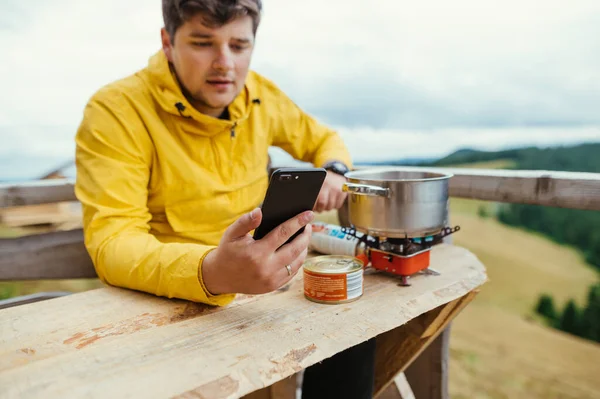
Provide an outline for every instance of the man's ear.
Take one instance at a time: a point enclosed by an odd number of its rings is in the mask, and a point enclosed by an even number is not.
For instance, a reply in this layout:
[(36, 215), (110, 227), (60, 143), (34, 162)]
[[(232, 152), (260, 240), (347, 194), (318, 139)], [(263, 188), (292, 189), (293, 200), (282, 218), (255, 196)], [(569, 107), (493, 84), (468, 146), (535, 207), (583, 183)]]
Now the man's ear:
[(162, 28), (161, 29), (161, 37), (162, 47), (168, 61), (172, 63), (173, 62), (172, 57), (172, 50), (173, 44), (171, 40), (171, 38), (169, 34), (164, 27)]

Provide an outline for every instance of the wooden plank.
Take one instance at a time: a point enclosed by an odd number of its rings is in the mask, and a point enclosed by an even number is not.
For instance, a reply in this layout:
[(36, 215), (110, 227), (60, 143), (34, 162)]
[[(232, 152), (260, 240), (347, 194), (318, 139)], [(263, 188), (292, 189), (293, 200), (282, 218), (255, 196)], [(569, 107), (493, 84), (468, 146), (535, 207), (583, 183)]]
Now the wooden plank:
[(394, 384), (400, 395), (402, 399), (415, 399), (415, 396), (411, 387), (404, 373), (399, 373), (394, 379)]
[[(374, 392), (376, 397), (380, 394), (393, 382), (393, 378), (399, 373), (404, 371), (427, 347), (439, 334), (445, 327), (475, 296), (477, 292), (471, 291), (462, 297), (419, 316), (406, 324), (377, 337)], [(439, 327), (439, 332), (424, 337), (424, 333), (432, 323), (437, 323)], [(444, 317), (442, 322), (440, 315), (443, 314), (446, 306), (452, 307), (452, 311)]]
[(0, 184), (0, 209), (3, 208), (20, 206), (62, 202), (77, 201), (74, 191), (74, 182), (69, 179), (52, 179), (18, 184)]
[(244, 399), (296, 399), (297, 383), (297, 374), (295, 374), (282, 380), (277, 382), (270, 386), (253, 392), (243, 396)]
[(76, 222), (81, 226), (82, 219), (82, 215), (79, 203), (75, 202), (63, 202), (59, 203), (45, 204), (0, 209), (0, 224), (11, 227), (17, 227), (46, 224), (60, 224)]
[(271, 399), (295, 399), (297, 390), (297, 374), (295, 374), (282, 380), (277, 382), (269, 387), (271, 395)]
[(432, 249), (432, 267), (441, 272), (440, 276), (422, 275), (414, 276), (411, 287), (401, 287), (395, 276), (372, 272), (365, 276), (364, 296), (356, 302), (335, 306), (318, 304), (304, 299), (301, 273), (287, 289), (260, 296), (241, 296), (230, 306), (218, 308), (109, 287), (0, 311), (0, 383), (7, 397), (109, 397), (113, 398), (132, 397), (162, 398), (183, 395), (208, 398), (238, 397), (271, 385), (341, 351), (405, 324), (416, 317), (462, 297), (484, 284), (487, 279), (484, 267), (473, 254), (459, 247), (440, 245)]
[(449, 304), (442, 309), (437, 316), (433, 321), (426, 329), (422, 334), (422, 338), (426, 338), (431, 336), (438, 332), (441, 324), (443, 324), (448, 318), (454, 312), (456, 307), (461, 303), (457, 301), (452, 304)]
[(378, 397), (386, 391), (393, 382), (394, 377), (399, 373), (404, 371), (411, 363), (431, 342), (433, 338), (422, 338), (423, 331), (433, 319), (444, 307), (449, 306), (454, 307), (453, 302), (442, 306), (418, 317), (418, 318), (411, 320), (406, 324), (377, 337), (374, 392), (374, 397)]
[(394, 379), (394, 383), (390, 384), (376, 399), (415, 399), (415, 396), (411, 387), (404, 373), (399, 373)]
[[(425, 349), (408, 367), (405, 372), (399, 373), (394, 379), (394, 383), (389, 385), (376, 399), (407, 399), (416, 397), (420, 399), (449, 399), (448, 382), (448, 365), (450, 332), (450, 328), (448, 327), (431, 343)], [(443, 308), (443, 311), (457, 309), (449, 304)], [(432, 335), (426, 331), (421, 337), (429, 337)]]
[(406, 377), (410, 385), (413, 389), (414, 396), (420, 399), (449, 399), (448, 382), (448, 372), (450, 329), (448, 326), (408, 367), (405, 372)]
[(471, 170), (467, 172), (454, 169), (455, 176), (451, 179), (450, 190), (450, 196), (502, 202), (529, 204), (575, 209), (592, 210), (600, 210), (600, 174), (585, 173), (513, 171), (479, 171)]
[(0, 280), (22, 280), (92, 278), (98, 277), (83, 242), (83, 233), (81, 229), (62, 231), (14, 238), (0, 239)]

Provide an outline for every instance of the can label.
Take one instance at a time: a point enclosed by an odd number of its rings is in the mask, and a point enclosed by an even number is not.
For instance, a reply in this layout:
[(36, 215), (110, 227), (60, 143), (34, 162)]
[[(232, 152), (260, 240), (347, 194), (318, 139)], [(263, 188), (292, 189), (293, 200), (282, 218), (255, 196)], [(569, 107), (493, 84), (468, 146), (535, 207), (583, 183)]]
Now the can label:
[(320, 301), (331, 302), (335, 302), (351, 300), (360, 297), (363, 292), (363, 269), (350, 273), (330, 274), (320, 273), (307, 270), (304, 270), (304, 293), (308, 298)]
[[(360, 239), (344, 232), (340, 226), (322, 223), (312, 223), (312, 232), (309, 244), (310, 249), (323, 254), (355, 256), (356, 248)], [(357, 236), (361, 238), (362, 234), (357, 232)]]

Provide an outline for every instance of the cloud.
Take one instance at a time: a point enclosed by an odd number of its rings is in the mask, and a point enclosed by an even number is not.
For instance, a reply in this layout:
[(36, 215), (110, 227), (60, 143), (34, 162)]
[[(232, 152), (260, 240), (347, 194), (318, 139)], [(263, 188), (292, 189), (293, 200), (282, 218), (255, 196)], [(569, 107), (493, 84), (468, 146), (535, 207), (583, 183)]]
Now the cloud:
[[(583, 139), (599, 141), (600, 112), (600, 3), (596, 0), (572, 0), (568, 5), (562, 0), (507, 0), (500, 2), (473, 0), (440, 1), (376, 0), (306, 0), (302, 1), (266, 0), (252, 67), (275, 81), (294, 101), (321, 120), (339, 129), (356, 157), (441, 154), (468, 143), (483, 148), (534, 143), (562, 143)], [(88, 2), (69, 0), (35, 0), (25, 3), (15, 0), (0, 2), (0, 45), (4, 51), (0, 68), (2, 95), (0, 99), (0, 155), (16, 152), (72, 157), (72, 140), (88, 98), (102, 86), (146, 66), (148, 58), (160, 48), (159, 30), (162, 25), (161, 4), (144, 0)]]
[[(20, 28), (2, 32), (0, 36), (0, 44), (4, 50), (0, 70), (3, 92), (11, 94), (0, 96), (0, 121), (5, 121), (6, 125), (18, 126), (24, 124), (75, 126), (79, 123), (85, 104), (91, 95), (103, 85), (132, 73), (145, 66), (150, 55), (160, 49), (159, 32), (161, 24), (160, 6), (150, 7), (145, 1), (129, 2), (111, 1), (92, 3), (70, 0), (43, 1), (34, 7), (20, 8), (19, 19), (13, 23)], [(0, 15), (6, 5), (2, 3), (0, 9)]]
[(260, 31), (256, 65), (258, 69), (277, 78), (302, 106), (331, 123), (353, 126), (368, 125), (381, 128), (436, 128), (452, 126), (517, 126), (598, 124), (600, 120), (596, 107), (600, 100), (600, 3), (596, 1), (574, 1), (567, 6), (563, 1), (512, 0), (501, 2), (466, 0), (444, 2), (429, 0), (419, 2), (399, 1), (328, 1), (309, 0), (293, 5), (286, 2), (269, 2), (266, 7), (264, 24)]
[[(600, 118), (596, 104), (600, 103), (600, 1), (575, 0), (566, 5), (563, 0), (509, 0), (501, 2), (458, 0), (452, 2), (395, 0), (366, 2), (362, 0), (306, 0), (301, 2), (266, 0), (253, 64), (254, 68), (272, 78), (304, 108), (330, 123), (352, 126), (367, 125), (380, 128), (438, 128), (452, 126), (498, 126), (599, 124)], [(150, 55), (159, 49), (159, 30), (162, 24), (160, 5), (142, 0), (126, 2), (109, 0), (93, 4), (71, 0), (51, 0), (24, 3), (10, 0), (0, 4), (1, 25), (0, 44), (4, 50), (0, 71), (5, 95), (0, 98), (0, 123), (18, 125), (25, 119), (43, 124), (76, 124), (86, 101), (99, 87), (145, 66)]]

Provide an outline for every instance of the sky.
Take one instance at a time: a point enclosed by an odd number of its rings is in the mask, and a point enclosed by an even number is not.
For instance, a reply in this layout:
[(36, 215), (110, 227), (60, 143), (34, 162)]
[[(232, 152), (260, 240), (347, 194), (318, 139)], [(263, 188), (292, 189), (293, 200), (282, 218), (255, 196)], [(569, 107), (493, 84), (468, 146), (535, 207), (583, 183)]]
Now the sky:
[[(265, 0), (263, 19), (259, 28), (252, 68), (275, 81), (300, 107), (340, 132), (356, 161), (441, 156), (464, 147), (493, 150), (526, 145), (550, 146), (600, 140), (600, 0), (507, 0), (501, 1), (479, 0), (432, 1), (382, 0)], [(28, 161), (26, 165), (14, 166), (28, 157), (60, 163), (74, 155), (73, 137), (88, 98), (100, 87), (144, 67), (151, 55), (160, 50), (161, 2), (144, 0), (87, 2), (71, 0), (1, 0), (0, 5), (0, 83), (3, 94), (0, 98), (0, 176), (28, 173), (37, 166)]]

